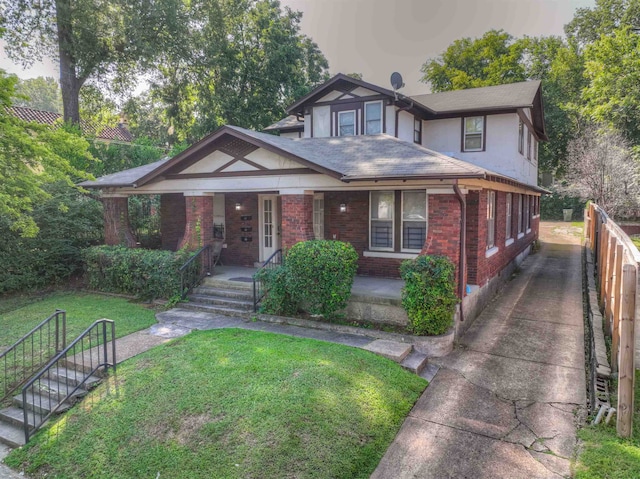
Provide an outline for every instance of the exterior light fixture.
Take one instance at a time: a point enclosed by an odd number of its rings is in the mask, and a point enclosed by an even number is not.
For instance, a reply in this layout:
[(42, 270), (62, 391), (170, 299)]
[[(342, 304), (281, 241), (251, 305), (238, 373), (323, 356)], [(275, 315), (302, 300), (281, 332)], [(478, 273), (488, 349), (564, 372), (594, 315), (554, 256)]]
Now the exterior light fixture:
[(340, 211), (341, 213), (345, 213), (347, 209), (347, 208), (346, 204), (342, 203), (344, 204), (340, 204)]
[(241, 209), (241, 205), (240, 203), (236, 203), (235, 205), (235, 209), (236, 211), (240, 211)]

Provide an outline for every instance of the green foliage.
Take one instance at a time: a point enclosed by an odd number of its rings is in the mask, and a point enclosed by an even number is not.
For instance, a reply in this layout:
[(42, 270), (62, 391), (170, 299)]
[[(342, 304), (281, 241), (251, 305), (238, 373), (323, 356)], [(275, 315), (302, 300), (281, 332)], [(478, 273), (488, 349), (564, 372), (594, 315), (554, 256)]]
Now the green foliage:
[(553, 189), (552, 194), (546, 195), (542, 195), (540, 202), (540, 212), (542, 220), (563, 220), (563, 209), (573, 209), (572, 219), (577, 220), (581, 220), (583, 217), (583, 211), (585, 207), (585, 201), (577, 197), (572, 196), (565, 193), (560, 190)]
[(56, 80), (51, 77), (41, 77), (26, 79), (20, 79), (16, 86), (16, 96), (13, 101), (14, 105), (58, 113), (62, 113), (62, 99), (60, 89)]
[(426, 381), (389, 360), (358, 349), (319, 341), (260, 332), (230, 329), (210, 331), (197, 331), (128, 360), (118, 366), (116, 395), (111, 381), (100, 385), (84, 401), (92, 407), (75, 407), (65, 415), (55, 416), (26, 447), (15, 449), (6, 463), (30, 475), (66, 478), (115, 477), (127, 478), (158, 477), (199, 479), (210, 478), (368, 478), (378, 464), (411, 408), (426, 386)]
[(66, 281), (81, 269), (82, 265), (80, 254), (81, 249), (101, 242), (103, 231), (101, 203), (80, 193), (64, 183), (55, 183), (44, 187), (50, 196), (35, 206), (32, 215), (39, 232), (35, 237), (25, 237), (10, 230), (7, 217), (0, 217), (0, 230), (4, 232), (0, 237), (0, 294), (11, 291), (31, 290)]
[(85, 266), (85, 273), (88, 286), (92, 289), (106, 292), (131, 294), (141, 299), (148, 300), (159, 298), (172, 299), (182, 294), (178, 270), (184, 263), (188, 257), (188, 253), (184, 252), (175, 253), (161, 250), (149, 250), (138, 248), (128, 248), (120, 246), (97, 246), (83, 250), (82, 256)]
[(453, 317), (458, 299), (455, 293), (454, 271), (455, 267), (451, 261), (445, 257), (422, 255), (413, 260), (406, 260), (400, 265), (401, 278), (406, 282), (402, 292), (402, 304), (407, 313), (409, 320), (408, 329), (416, 335), (440, 335), (448, 331), (453, 324)]
[(298, 304), (293, 299), (288, 289), (287, 275), (288, 271), (284, 265), (277, 268), (271, 269), (265, 268), (258, 273), (260, 279), (265, 286), (265, 295), (260, 304), (260, 311), (265, 313), (286, 316), (295, 315), (298, 311)]
[(329, 317), (339, 310), (345, 308), (351, 293), (351, 289), (357, 268), (358, 255), (351, 244), (339, 241), (319, 240), (312, 240), (297, 243), (287, 252), (285, 262), (287, 285), (287, 289), (293, 300), (311, 314)]
[(148, 164), (158, 160), (166, 155), (164, 149), (157, 147), (147, 138), (139, 138), (130, 143), (107, 143), (99, 141), (92, 141), (90, 149), (92, 156), (98, 160), (98, 161), (85, 165), (86, 170), (97, 177)]

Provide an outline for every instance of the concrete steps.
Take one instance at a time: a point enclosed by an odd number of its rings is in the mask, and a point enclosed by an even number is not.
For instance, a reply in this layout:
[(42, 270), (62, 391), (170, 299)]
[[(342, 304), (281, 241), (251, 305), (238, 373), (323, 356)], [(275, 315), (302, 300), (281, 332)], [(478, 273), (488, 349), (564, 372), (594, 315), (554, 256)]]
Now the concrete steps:
[(226, 281), (218, 281), (212, 278), (206, 278), (202, 285), (194, 289), (193, 293), (188, 296), (189, 301), (181, 304), (181, 308), (193, 310), (238, 317), (249, 318), (253, 315), (253, 294), (252, 283), (246, 283), (242, 282), (234, 283)]

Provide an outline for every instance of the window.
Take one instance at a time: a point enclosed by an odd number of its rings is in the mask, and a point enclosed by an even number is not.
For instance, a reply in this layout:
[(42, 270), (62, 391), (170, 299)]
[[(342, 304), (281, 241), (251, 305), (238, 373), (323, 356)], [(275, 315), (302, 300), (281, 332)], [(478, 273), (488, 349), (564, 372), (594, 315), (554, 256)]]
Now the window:
[(506, 238), (507, 240), (512, 238), (512, 194), (507, 192), (506, 197)]
[(402, 191), (402, 250), (419, 252), (423, 247), (426, 239), (427, 225), (427, 216), (426, 191)]
[(321, 192), (314, 195), (313, 212), (313, 222), (314, 238), (318, 240), (319, 239), (324, 239), (324, 196)]
[(482, 151), (484, 144), (484, 117), (469, 117), (463, 119), (463, 151)]
[(355, 111), (350, 111), (338, 112), (338, 130), (339, 136), (355, 136)]
[(534, 145), (533, 159), (537, 164), (538, 158), (538, 141), (534, 139), (533, 141)]
[(529, 132), (527, 136), (527, 155), (526, 155), (528, 160), (531, 160), (532, 136), (530, 132)]
[(394, 246), (393, 240), (394, 232), (394, 212), (395, 204), (394, 199), (395, 195), (393, 191), (372, 191), (370, 194), (370, 248), (380, 250), (393, 250)]
[(487, 249), (493, 248), (495, 245), (495, 222), (496, 200), (496, 196), (495, 191), (488, 191), (487, 194)]
[(531, 196), (527, 195), (526, 198), (525, 215), (525, 219), (526, 227), (527, 231), (531, 229), (531, 214), (532, 216)]
[(382, 101), (377, 102), (365, 103), (365, 134), (369, 135), (373, 135), (382, 133)]
[(519, 195), (518, 202), (518, 232), (519, 234), (524, 232), (523, 215), (523, 201), (524, 195)]
[(422, 138), (421, 140), (422, 134), (422, 120), (418, 118), (414, 119), (414, 143), (416, 143), (421, 144)]
[(518, 139), (518, 150), (520, 154), (524, 154), (524, 124), (522, 120), (520, 118), (519, 122)]

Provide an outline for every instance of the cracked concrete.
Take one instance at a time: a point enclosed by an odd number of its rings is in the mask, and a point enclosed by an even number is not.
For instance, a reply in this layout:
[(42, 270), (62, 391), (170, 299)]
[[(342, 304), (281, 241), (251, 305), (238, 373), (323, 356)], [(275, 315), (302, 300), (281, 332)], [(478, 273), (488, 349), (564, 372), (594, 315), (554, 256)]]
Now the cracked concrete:
[(541, 223), (542, 250), (525, 261), (520, 272), (476, 320), (450, 355), (431, 361), (441, 368), (430, 385), (418, 401), (371, 478), (525, 478), (529, 479), (570, 477), (572, 460), (577, 450), (576, 430), (585, 413), (586, 393), (584, 365), (580, 246), (578, 238), (562, 234), (556, 223)]

